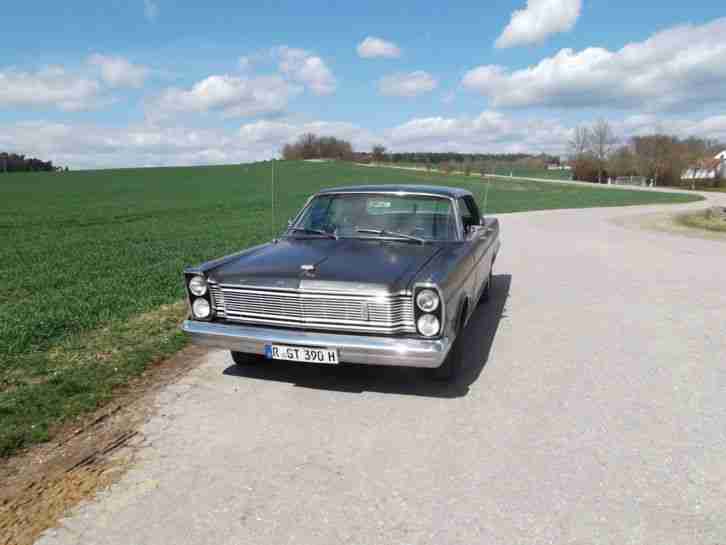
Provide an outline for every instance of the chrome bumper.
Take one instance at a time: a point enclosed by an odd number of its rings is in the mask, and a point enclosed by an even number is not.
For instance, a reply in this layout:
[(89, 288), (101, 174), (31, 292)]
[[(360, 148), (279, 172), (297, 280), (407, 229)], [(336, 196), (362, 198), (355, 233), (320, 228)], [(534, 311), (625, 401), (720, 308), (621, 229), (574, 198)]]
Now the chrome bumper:
[(340, 361), (348, 363), (435, 368), (442, 364), (450, 348), (450, 342), (448, 338), (432, 340), (327, 333), (238, 325), (223, 324), (186, 320), (181, 328), (191, 336), (192, 342), (199, 344), (247, 353), (264, 354), (265, 344), (279, 344), (315, 347), (338, 348)]

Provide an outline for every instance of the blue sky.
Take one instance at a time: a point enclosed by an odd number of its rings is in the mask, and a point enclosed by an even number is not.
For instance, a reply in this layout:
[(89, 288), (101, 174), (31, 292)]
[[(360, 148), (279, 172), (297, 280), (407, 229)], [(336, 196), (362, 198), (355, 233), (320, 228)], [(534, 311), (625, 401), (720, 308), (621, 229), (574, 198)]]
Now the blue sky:
[(348, 138), (362, 151), (380, 142), (392, 150), (517, 151), (566, 153), (569, 135), (574, 126), (605, 116), (621, 137), (656, 130), (726, 139), (726, 11), (719, 1), (696, 1), (684, 4), (642, 1), (529, 0), (451, 3), (391, 2), (342, 3), (332, 2), (172, 2), (168, 0), (78, 1), (14, 3), (3, 7), (0, 59), (0, 148), (37, 155), (76, 168), (238, 162), (272, 157), (285, 142), (308, 130)]

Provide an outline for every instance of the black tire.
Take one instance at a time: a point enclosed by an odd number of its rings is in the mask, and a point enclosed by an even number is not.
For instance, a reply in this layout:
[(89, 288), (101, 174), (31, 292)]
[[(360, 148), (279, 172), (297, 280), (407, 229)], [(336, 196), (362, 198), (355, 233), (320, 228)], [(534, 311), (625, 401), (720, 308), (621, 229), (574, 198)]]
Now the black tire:
[(492, 286), (493, 282), (493, 271), (491, 268), (487, 279), (486, 284), (481, 294), (479, 301), (480, 304), (485, 303), (489, 301), (491, 297)]
[(462, 313), (457, 336), (446, 358), (440, 367), (431, 369), (431, 377), (435, 380), (445, 382), (454, 382), (458, 375), (460, 370), (463, 356), (463, 348), (464, 316)]
[(261, 357), (256, 354), (252, 354), (241, 352), (231, 351), (230, 353), (235, 365), (254, 365), (260, 362)]

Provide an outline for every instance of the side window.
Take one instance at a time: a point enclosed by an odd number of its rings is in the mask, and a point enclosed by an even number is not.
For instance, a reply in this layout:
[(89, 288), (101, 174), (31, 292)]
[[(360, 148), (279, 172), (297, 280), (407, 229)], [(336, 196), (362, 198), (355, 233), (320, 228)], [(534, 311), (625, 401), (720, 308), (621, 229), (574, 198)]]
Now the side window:
[(464, 231), (468, 233), (472, 225), (478, 225), (480, 221), (476, 204), (470, 196), (469, 196), (458, 199), (459, 213), (461, 214), (462, 224), (464, 228)]

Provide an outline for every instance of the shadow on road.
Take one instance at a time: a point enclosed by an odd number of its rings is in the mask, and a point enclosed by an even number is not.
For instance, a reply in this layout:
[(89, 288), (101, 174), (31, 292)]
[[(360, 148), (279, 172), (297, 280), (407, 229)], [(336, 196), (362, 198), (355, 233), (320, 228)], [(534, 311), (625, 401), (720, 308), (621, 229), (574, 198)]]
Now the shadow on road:
[(495, 275), (490, 301), (479, 306), (472, 316), (463, 334), (464, 356), (457, 380), (452, 383), (443, 383), (432, 380), (423, 369), (343, 364), (334, 367), (322, 365), (291, 363), (261, 359), (257, 365), (241, 366), (231, 365), (224, 370), (225, 375), (291, 383), (299, 387), (357, 393), (366, 391), (447, 398), (461, 397), (467, 395), (469, 388), (479, 377), (487, 364), (492, 346), (500, 321), (506, 316), (505, 311), (511, 284), (511, 275)]

